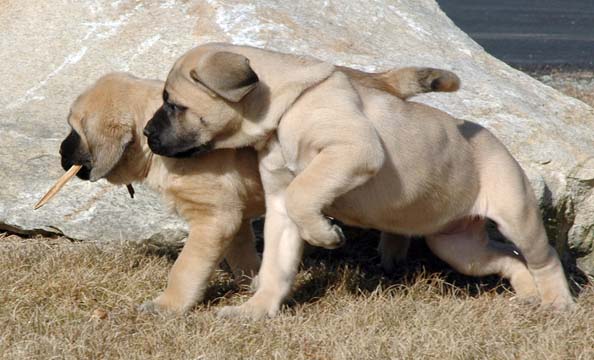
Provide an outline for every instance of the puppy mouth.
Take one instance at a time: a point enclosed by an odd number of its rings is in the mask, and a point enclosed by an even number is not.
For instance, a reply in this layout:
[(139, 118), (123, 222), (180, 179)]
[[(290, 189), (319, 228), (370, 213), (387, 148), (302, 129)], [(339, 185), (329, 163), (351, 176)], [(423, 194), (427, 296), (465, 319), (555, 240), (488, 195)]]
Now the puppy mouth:
[(90, 180), (90, 178), (91, 168), (88, 166), (83, 164), (82, 168), (80, 170), (77, 174), (76, 176), (82, 180)]
[(170, 157), (178, 158), (182, 158), (195, 157), (200, 155), (204, 153), (210, 152), (212, 150), (212, 146), (208, 143), (202, 145), (185, 150), (180, 152), (175, 153)]
[(62, 157), (61, 164), (64, 170), (68, 171), (67, 170), (74, 165), (82, 165), (82, 167), (78, 172), (76, 175), (79, 179), (84, 180), (90, 180), (90, 175), (92, 168), (90, 162), (86, 161), (82, 161), (82, 163), (78, 161), (75, 161)]
[(178, 158), (184, 158), (195, 157), (200, 155), (211, 151), (213, 147), (210, 143), (206, 143), (199, 146), (195, 146), (181, 151), (177, 151), (172, 149), (168, 149), (164, 147), (158, 146), (151, 146), (149, 142), (149, 146), (155, 154), (167, 157)]

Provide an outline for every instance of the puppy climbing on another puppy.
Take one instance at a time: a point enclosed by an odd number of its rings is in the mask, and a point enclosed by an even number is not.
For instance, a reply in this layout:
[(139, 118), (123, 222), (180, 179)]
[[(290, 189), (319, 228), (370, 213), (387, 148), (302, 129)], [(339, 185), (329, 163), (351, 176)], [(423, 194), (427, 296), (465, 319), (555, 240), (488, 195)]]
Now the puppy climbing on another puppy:
[[(203, 298), (210, 277), (221, 259), (225, 258), (239, 280), (256, 274), (260, 261), (255, 249), (250, 220), (264, 214), (264, 198), (258, 170), (256, 152), (251, 149), (226, 149), (192, 158), (168, 158), (152, 154), (142, 133), (147, 122), (162, 104), (163, 82), (140, 79), (125, 73), (113, 73), (102, 77), (79, 96), (72, 105), (68, 120), (72, 130), (61, 145), (62, 165), (66, 171), (74, 167), (80, 179), (94, 181), (104, 178), (115, 184), (145, 183), (160, 193), (166, 204), (188, 222), (190, 229), (188, 240), (170, 272), (167, 288), (161, 295), (143, 305), (144, 310), (185, 312)], [(423, 68), (404, 68), (385, 74), (369, 74), (353, 71), (353, 77), (362, 82), (371, 81), (368, 86), (388, 89), (403, 97), (413, 96), (415, 92), (440, 91), (457, 87), (455, 75), (443, 70)], [(393, 250), (400, 247), (397, 238), (386, 235), (385, 247)], [(439, 81), (449, 86), (429, 88), (427, 83)], [(178, 112), (184, 109), (172, 106), (165, 111)]]
[[(324, 214), (349, 224), (396, 234), (425, 236), (432, 251), (460, 272), (477, 276), (496, 274), (508, 278), (520, 298), (538, 298), (544, 306), (560, 309), (572, 307), (573, 302), (561, 263), (555, 251), (549, 244), (534, 194), (524, 172), (505, 147), (492, 133), (478, 124), (453, 118), (444, 112), (423, 104), (405, 101), (354, 77), (351, 72), (314, 58), (280, 53), (252, 47), (213, 43), (195, 47), (176, 61), (166, 81), (163, 105), (149, 122), (145, 130), (153, 151), (169, 156), (203, 153), (218, 149), (251, 147), (257, 150), (266, 204), (263, 264), (259, 272), (259, 286), (253, 297), (241, 306), (224, 308), (220, 315), (258, 318), (275, 315), (291, 289), (301, 258), (304, 240), (312, 245), (333, 248), (345, 242), (339, 228), (330, 224)], [(516, 246), (498, 243), (489, 239), (485, 227), (485, 219), (493, 220), (502, 234)]]

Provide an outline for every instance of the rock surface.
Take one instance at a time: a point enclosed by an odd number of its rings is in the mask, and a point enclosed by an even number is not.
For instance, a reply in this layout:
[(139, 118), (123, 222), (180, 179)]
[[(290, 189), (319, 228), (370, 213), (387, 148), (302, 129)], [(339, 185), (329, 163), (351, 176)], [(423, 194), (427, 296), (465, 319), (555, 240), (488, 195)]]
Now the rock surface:
[(459, 117), (479, 122), (491, 130), (506, 144), (528, 173), (560, 249), (568, 242), (580, 257), (578, 262), (584, 270), (594, 272), (594, 110), (580, 101), (568, 97), (509, 67), (486, 53), (448, 19), (433, 0), (405, 1), (280, 1), (264, 0), (256, 2), (211, 0), (178, 2), (166, 0), (142, 2), (128, 0), (60, 2), (45, 0), (30, 2), (8, 0), (0, 3), (0, 56), (3, 85), (0, 89), (0, 184), (0, 221), (4, 226), (20, 232), (58, 231), (77, 239), (108, 240), (140, 240), (155, 236), (170, 238), (183, 237), (184, 228), (179, 221), (164, 212), (154, 194), (141, 190), (135, 200), (128, 199), (125, 190), (102, 183), (73, 182), (52, 202), (36, 212), (32, 212), (32, 205), (62, 172), (59, 163), (58, 146), (69, 129), (65, 121), (69, 105), (84, 88), (103, 73), (116, 70), (130, 71), (139, 76), (163, 79), (174, 60), (191, 46), (209, 41), (227, 41), (316, 56), (331, 62), (371, 70), (410, 65), (419, 65), (449, 68), (461, 76), (463, 87), (458, 93), (426, 95), (416, 98)]

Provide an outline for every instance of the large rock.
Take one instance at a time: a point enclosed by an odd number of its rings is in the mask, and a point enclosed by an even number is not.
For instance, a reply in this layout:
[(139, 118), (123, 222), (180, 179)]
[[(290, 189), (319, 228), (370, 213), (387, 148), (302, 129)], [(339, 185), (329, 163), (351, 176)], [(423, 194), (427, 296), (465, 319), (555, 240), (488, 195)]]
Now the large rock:
[(458, 93), (426, 95), (416, 99), (442, 109), (456, 116), (477, 121), (490, 129), (506, 144), (528, 173), (560, 250), (568, 243), (578, 256), (582, 269), (594, 271), (593, 239), (594, 231), (594, 110), (581, 102), (565, 96), (513, 69), (487, 54), (448, 19), (433, 0), (360, 2), (304, 1), (259, 1), (252, 4), (242, 1), (166, 1), (140, 2), (127, 0), (62, 2), (46, 0), (28, 2), (8, 0), (1, 3), (0, 22), (0, 78), (4, 80), (0, 92), (0, 127), (2, 135), (0, 146), (0, 222), (13, 230), (25, 232), (45, 231), (60, 232), (77, 239), (113, 240), (118, 239), (142, 239), (154, 236), (173, 238), (182, 236), (183, 228), (178, 221), (164, 213), (154, 195), (141, 190), (136, 200), (128, 199), (124, 189), (101, 183), (72, 182), (56, 200), (35, 213), (31, 206), (62, 172), (59, 165), (58, 145), (69, 129), (65, 121), (71, 101), (91, 82), (105, 72), (117, 70), (130, 71), (140, 76), (163, 79), (173, 61), (191, 46), (210, 41), (223, 41), (260, 46), (287, 52), (309, 54), (331, 62), (371, 70), (410, 65), (421, 65), (449, 68), (460, 75), (464, 85)]

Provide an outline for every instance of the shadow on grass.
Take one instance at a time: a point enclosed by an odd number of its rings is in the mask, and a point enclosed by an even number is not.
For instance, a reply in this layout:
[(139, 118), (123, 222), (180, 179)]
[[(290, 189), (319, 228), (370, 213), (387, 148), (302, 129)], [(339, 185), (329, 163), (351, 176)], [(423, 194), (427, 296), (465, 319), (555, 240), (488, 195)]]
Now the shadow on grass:
[[(350, 240), (344, 247), (334, 250), (327, 250), (311, 247), (303, 260), (295, 291), (288, 303), (290, 307), (297, 304), (312, 303), (323, 297), (332, 289), (340, 287), (354, 295), (367, 295), (378, 289), (394, 288), (404, 292), (421, 278), (430, 281), (439, 281), (439, 286), (433, 287), (438, 290), (438, 295), (449, 296), (476, 297), (487, 292), (500, 294), (513, 291), (508, 281), (497, 276), (477, 277), (466, 276), (458, 273), (432, 253), (422, 238), (413, 239), (406, 261), (398, 265), (395, 272), (390, 274), (385, 273), (380, 265), (380, 257), (377, 251), (380, 232), (343, 226), (345, 236)], [(205, 306), (215, 305), (241, 290), (234, 282), (227, 266), (223, 263), (223, 270), (209, 287), (205, 296)], [(146, 242), (139, 246), (140, 251), (148, 256), (166, 257), (173, 264), (184, 244), (167, 244)], [(590, 283), (589, 278), (574, 267), (569, 267), (569, 278), (574, 294), (579, 294), (585, 285)], [(263, 251), (262, 230), (263, 221), (259, 220), (254, 223), (258, 251)]]
[(389, 274), (383, 271), (380, 265), (380, 257), (377, 251), (377, 247), (379, 240), (379, 231), (344, 228), (348, 239), (357, 239), (348, 243), (343, 248), (331, 251), (321, 249), (317, 249), (304, 259), (302, 270), (311, 275), (299, 284), (293, 296), (293, 303), (305, 303), (314, 302), (325, 295), (330, 289), (340, 286), (353, 295), (368, 294), (380, 288), (394, 288), (398, 291), (405, 291), (421, 278), (428, 279), (441, 279), (438, 289), (441, 295), (459, 295), (475, 297), (485, 292), (492, 292), (503, 293), (511, 290), (509, 283), (496, 276), (478, 278), (465, 276), (458, 273), (431, 253), (424, 240), (420, 238), (413, 239), (407, 260), (397, 266), (395, 272)]
[(184, 243), (180, 242), (168, 242), (154, 241), (149, 240), (136, 244), (135, 244), (138, 252), (144, 255), (149, 256), (161, 257), (165, 258), (172, 263), (176, 260), (184, 245)]

